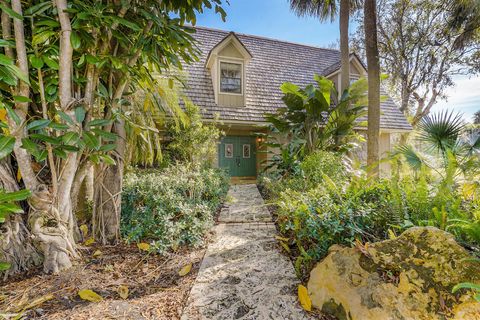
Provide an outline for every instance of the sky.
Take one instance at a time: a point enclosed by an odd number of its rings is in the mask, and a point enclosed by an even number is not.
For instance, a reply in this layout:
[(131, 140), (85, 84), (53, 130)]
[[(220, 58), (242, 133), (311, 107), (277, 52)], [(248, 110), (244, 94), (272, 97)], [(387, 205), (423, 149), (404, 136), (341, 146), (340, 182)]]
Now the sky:
[[(322, 47), (329, 47), (333, 44), (338, 43), (339, 35), (338, 21), (330, 22), (321, 22), (313, 18), (300, 18), (290, 11), (288, 0), (229, 0), (230, 4), (223, 6), (227, 13), (226, 22), (222, 21), (219, 14), (215, 14), (213, 10), (208, 10), (197, 17), (197, 25), (242, 33), (250, 34)], [(448, 101), (440, 101), (433, 108), (433, 112), (447, 109), (451, 109), (462, 114), (467, 121), (471, 121), (474, 113), (480, 110), (480, 77), (459, 76), (454, 79), (455, 87), (447, 89)], [(355, 23), (351, 23), (351, 32), (355, 31)]]

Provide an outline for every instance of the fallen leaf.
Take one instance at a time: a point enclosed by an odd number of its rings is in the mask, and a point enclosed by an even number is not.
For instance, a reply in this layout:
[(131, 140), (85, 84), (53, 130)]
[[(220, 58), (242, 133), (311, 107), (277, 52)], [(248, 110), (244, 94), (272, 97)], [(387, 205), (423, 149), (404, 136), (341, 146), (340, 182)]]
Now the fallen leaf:
[(192, 268), (192, 264), (190, 264), (192, 263), (188, 264), (181, 268), (182, 269), (178, 272), (179, 276), (183, 276), (182, 277), (186, 275), (190, 272)]
[(88, 234), (88, 226), (84, 224), (82, 224), (79, 228), (81, 231), (84, 238), (86, 238)]
[(306, 287), (302, 285), (299, 285), (298, 288), (298, 298), (304, 310), (308, 311), (312, 311), (311, 310), (312, 305), (311, 300), (308, 294), (308, 291)]
[(137, 243), (137, 246), (140, 250), (147, 251), (150, 249), (150, 245), (147, 243)]
[(47, 294), (47, 295), (37, 298), (33, 300), (27, 304), (25, 305), (20, 306), (22, 307), (17, 308), (17, 311), (26, 310), (31, 309), (42, 304), (47, 301), (51, 300), (55, 298), (53, 294)]
[(278, 236), (275, 236), (276, 239), (280, 241), (288, 242), (289, 240), (289, 238), (283, 237), (276, 235)]
[(85, 289), (78, 291), (78, 295), (79, 295), (81, 299), (93, 302), (99, 302), (103, 300), (103, 298), (99, 295), (93, 291), (89, 289)]
[(280, 241), (281, 246), (288, 252), (286, 253), (291, 253), (291, 250), (287, 243), (286, 243), (282, 241)]
[(88, 238), (87, 241), (86, 239), (84, 243), (87, 247), (88, 246), (94, 243), (95, 241), (96, 240), (92, 237)]
[(127, 286), (123, 285), (121, 285), (117, 288), (117, 292), (122, 299), (127, 299), (129, 294), (129, 290)]
[(102, 251), (98, 250), (97, 250), (93, 253), (93, 257), (101, 256), (103, 254)]

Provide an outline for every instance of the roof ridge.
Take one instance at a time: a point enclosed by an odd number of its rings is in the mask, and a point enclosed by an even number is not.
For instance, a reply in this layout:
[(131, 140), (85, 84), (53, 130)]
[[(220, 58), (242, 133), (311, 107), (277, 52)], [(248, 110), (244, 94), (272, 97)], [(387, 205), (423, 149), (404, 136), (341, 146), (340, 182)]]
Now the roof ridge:
[(334, 51), (339, 53), (340, 51), (341, 50), (318, 46), (301, 43), (290, 41), (272, 38), (264, 36), (255, 35), (244, 33), (232, 31), (229, 31), (221, 29), (203, 26), (192, 26), (195, 28), (213, 31), (217, 31), (222, 32), (227, 34), (232, 33), (236, 35), (238, 35), (255, 38), (266, 40), (283, 43), (298, 45), (306, 47), (324, 50)]

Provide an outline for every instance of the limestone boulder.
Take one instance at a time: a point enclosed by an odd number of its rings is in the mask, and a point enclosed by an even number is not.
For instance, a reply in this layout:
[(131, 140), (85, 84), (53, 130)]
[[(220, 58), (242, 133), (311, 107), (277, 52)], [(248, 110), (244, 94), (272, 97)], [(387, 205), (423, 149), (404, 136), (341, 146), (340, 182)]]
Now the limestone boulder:
[(340, 319), (359, 320), (367, 319), (371, 320), (380, 319), (480, 319), (480, 304), (474, 301), (472, 292), (464, 291), (455, 295), (451, 294), (453, 286), (462, 282), (480, 283), (480, 263), (473, 261), (471, 255), (455, 241), (451, 234), (432, 227), (416, 227), (409, 229), (397, 238), (351, 248), (332, 246), (327, 257), (319, 263), (311, 272), (308, 287), (313, 306), (336, 316)]

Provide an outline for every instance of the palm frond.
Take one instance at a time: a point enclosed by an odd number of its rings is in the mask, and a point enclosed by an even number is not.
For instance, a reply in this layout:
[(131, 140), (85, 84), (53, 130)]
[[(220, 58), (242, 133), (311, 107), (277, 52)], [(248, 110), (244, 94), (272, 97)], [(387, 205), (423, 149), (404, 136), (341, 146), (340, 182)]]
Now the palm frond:
[(451, 149), (455, 147), (462, 131), (465, 129), (465, 125), (460, 114), (446, 111), (441, 111), (443, 112), (428, 115), (422, 119), (418, 126), (419, 131), (418, 136), (418, 140), (427, 144), (432, 151), (438, 151), (445, 153), (447, 149)]

